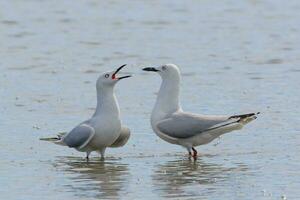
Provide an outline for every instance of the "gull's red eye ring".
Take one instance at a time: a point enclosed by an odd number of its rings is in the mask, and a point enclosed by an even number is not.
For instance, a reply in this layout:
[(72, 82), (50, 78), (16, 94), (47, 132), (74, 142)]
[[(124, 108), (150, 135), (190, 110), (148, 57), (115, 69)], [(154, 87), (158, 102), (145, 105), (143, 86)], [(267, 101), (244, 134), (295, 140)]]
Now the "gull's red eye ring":
[(109, 74), (105, 74), (105, 78), (108, 78), (109, 76)]

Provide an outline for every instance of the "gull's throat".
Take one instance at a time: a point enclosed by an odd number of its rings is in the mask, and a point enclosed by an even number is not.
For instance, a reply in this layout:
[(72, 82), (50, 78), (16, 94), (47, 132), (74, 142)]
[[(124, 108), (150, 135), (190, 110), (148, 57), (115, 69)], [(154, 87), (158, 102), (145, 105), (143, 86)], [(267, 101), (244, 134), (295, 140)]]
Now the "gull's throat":
[(160, 113), (164, 115), (172, 114), (173, 113), (181, 109), (179, 98), (180, 88), (180, 78), (178, 77), (164, 77), (157, 98), (155, 106), (152, 114), (155, 115), (156, 113)]
[(102, 113), (106, 113), (106, 115), (111, 115), (116, 117), (119, 118), (120, 111), (117, 99), (114, 93), (114, 87), (99, 87), (101, 88), (97, 88), (97, 105), (96, 110), (94, 114), (94, 116), (99, 115)]

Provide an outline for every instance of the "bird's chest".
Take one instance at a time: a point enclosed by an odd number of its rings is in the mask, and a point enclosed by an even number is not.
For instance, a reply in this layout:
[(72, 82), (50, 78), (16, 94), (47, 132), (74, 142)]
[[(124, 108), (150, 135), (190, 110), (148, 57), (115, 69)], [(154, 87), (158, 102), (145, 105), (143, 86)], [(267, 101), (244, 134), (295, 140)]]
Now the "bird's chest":
[(154, 110), (151, 115), (151, 124), (153, 128), (154, 129), (157, 124), (157, 123), (166, 118), (167, 118), (168, 114), (160, 110)]
[(98, 143), (104, 146), (105, 145), (109, 146), (111, 144), (117, 139), (120, 133), (121, 129), (121, 122), (119, 118), (109, 119), (105, 119), (101, 118), (103, 119), (95, 119), (94, 126), (95, 132), (95, 136), (94, 138), (96, 143)]
[(118, 131), (120, 131), (121, 127), (121, 122), (119, 118), (118, 117), (110, 116), (112, 117), (107, 117), (95, 118), (94, 121), (95, 132), (104, 133), (112, 133)]

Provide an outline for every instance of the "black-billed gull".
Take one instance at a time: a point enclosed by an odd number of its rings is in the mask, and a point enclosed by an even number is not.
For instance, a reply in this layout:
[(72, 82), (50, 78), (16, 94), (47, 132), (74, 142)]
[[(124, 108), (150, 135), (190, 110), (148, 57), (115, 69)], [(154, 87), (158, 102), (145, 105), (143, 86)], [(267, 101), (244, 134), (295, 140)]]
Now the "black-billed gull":
[(151, 117), (151, 123), (153, 131), (162, 139), (170, 143), (180, 145), (186, 148), (191, 156), (192, 154), (195, 159), (197, 156), (197, 152), (194, 147), (208, 143), (219, 137), (221, 135), (228, 132), (241, 129), (244, 125), (255, 119), (258, 113), (253, 113), (238, 115), (227, 116), (201, 115), (192, 113), (184, 112), (181, 107), (179, 99), (180, 83), (180, 70), (175, 64), (166, 64), (159, 67), (149, 67), (142, 69), (145, 71), (150, 71), (158, 73), (162, 77), (162, 82)]
[(123, 65), (115, 71), (107, 72), (100, 75), (98, 79), (96, 84), (97, 92), (97, 106), (94, 115), (89, 119), (81, 123), (73, 129), (68, 133), (49, 138), (41, 138), (41, 140), (51, 141), (55, 143), (73, 148), (79, 151), (87, 153), (87, 160), (89, 155), (93, 151), (99, 151), (101, 155), (101, 158), (104, 158), (105, 149), (108, 147), (120, 147), (126, 144), (130, 136), (130, 132), (129, 128), (121, 125), (120, 115), (120, 111), (118, 103), (116, 97), (114, 93), (114, 87), (117, 82), (122, 79), (130, 77), (130, 75), (119, 77), (117, 77), (117, 73), (126, 65)]

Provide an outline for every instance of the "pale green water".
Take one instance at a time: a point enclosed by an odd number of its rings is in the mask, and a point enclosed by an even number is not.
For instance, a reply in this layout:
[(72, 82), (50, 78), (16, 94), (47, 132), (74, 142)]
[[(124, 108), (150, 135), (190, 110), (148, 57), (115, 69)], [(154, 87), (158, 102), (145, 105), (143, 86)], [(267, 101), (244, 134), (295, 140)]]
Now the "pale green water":
[[(176, 197), (176, 199), (220, 199), (224, 200), (239, 199), (282, 199), (283, 194), (287, 199), (300, 199), (300, 155), (299, 91), (300, 63), (300, 1), (235, 1), (231, 0), (225, 1), (119, 1), (20, 1), (0, 1), (0, 111), (0, 147), (0, 198), (9, 200), (22, 199), (160, 199)], [(197, 148), (202, 155), (195, 163), (188, 160), (184, 149), (161, 141), (151, 130), (149, 118), (160, 82), (158, 76), (142, 72), (140, 68), (171, 62), (179, 65), (183, 73), (182, 92), (182, 103), (185, 110), (207, 114), (235, 114), (252, 111), (262, 111), (261, 117), (242, 130), (225, 135), (219, 141)], [(91, 115), (96, 102), (95, 93), (95, 81), (101, 72), (115, 68), (125, 63), (129, 64), (125, 71), (135, 74), (133, 78), (120, 82), (116, 90), (121, 109), (123, 122), (132, 129), (132, 137), (124, 148), (108, 150), (106, 162), (101, 162), (95, 152), (88, 164), (84, 159), (85, 155), (67, 148), (40, 141), (37, 138), (68, 130)]]

